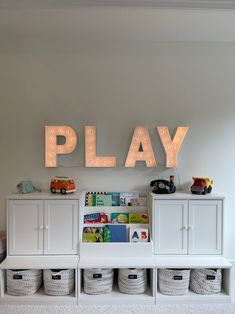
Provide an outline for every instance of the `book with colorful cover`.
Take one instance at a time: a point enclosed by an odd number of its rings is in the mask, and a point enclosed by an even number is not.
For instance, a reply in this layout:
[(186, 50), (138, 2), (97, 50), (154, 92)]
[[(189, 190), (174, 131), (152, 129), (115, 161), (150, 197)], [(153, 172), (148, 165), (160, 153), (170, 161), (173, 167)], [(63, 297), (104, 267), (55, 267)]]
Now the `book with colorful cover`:
[(120, 206), (120, 193), (118, 192), (107, 192), (107, 195), (111, 195), (112, 197), (112, 206)]
[(114, 223), (128, 223), (129, 221), (129, 213), (112, 213), (111, 216), (111, 222)]
[(139, 205), (139, 192), (121, 192), (120, 195), (120, 206), (135, 206)]
[(126, 226), (124, 225), (109, 225), (104, 227), (104, 242), (127, 242), (127, 237)]
[(112, 206), (112, 195), (100, 194), (94, 194), (93, 196), (93, 200), (94, 206)]
[(93, 214), (88, 214), (84, 215), (84, 222), (85, 224), (92, 223), (109, 223), (111, 220), (111, 216), (110, 214), (102, 213), (91, 213)]
[(84, 227), (83, 232), (83, 238), (82, 236), (83, 242), (103, 242), (103, 228), (89, 227)]
[(129, 223), (138, 224), (148, 224), (149, 222), (149, 220), (148, 213), (129, 213)]
[(148, 228), (130, 228), (129, 232), (130, 242), (148, 242), (149, 234)]

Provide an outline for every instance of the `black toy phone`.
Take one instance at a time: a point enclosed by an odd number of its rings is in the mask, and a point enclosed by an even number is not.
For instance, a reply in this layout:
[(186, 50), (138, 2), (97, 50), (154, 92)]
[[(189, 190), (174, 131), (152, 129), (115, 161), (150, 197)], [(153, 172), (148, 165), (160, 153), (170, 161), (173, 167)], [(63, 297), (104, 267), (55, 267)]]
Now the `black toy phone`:
[(151, 180), (150, 187), (154, 187), (153, 188), (152, 192), (156, 194), (167, 194), (174, 193), (176, 189), (175, 185), (174, 185), (173, 181), (163, 180), (165, 179), (161, 179), (152, 181)]

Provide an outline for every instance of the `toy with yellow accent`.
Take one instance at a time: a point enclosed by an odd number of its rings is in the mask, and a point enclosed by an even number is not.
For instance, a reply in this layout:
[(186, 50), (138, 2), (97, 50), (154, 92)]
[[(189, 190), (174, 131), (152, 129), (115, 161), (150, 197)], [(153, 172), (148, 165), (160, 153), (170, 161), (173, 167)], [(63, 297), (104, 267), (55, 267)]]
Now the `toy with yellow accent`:
[(70, 178), (65, 176), (58, 176), (54, 178), (52, 178), (50, 184), (50, 191), (53, 193), (58, 193), (65, 194), (72, 193), (76, 191), (76, 187), (73, 179)]
[(213, 180), (209, 178), (192, 177), (192, 178), (194, 181), (191, 187), (191, 192), (194, 194), (200, 194), (204, 195), (208, 193), (211, 193), (212, 189)]

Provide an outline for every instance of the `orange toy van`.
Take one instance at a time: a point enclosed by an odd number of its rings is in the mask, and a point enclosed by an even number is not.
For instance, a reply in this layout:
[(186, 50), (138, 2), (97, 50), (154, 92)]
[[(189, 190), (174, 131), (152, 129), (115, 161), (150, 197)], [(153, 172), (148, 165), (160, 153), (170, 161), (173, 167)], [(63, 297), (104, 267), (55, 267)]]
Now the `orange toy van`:
[(68, 177), (57, 177), (52, 179), (51, 180), (50, 185), (50, 189), (52, 193), (60, 193), (64, 194), (71, 193), (76, 191), (76, 187), (73, 179), (72, 179)]

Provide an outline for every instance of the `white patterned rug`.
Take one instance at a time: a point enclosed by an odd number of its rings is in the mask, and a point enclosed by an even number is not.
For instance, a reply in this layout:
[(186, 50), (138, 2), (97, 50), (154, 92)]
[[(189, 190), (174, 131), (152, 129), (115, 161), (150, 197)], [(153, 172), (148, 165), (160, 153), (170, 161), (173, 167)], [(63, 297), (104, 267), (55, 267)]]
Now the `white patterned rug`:
[(120, 306), (50, 306), (36, 306), (22, 305), (18, 306), (14, 305), (0, 305), (0, 313), (3, 314), (136, 314), (134, 313), (143, 314), (207, 314), (211, 313), (216, 314), (235, 314), (235, 303), (232, 304), (221, 304), (217, 305), (213, 304), (203, 305), (183, 305), (179, 304), (173, 305), (140, 306), (122, 306), (120, 303)]

